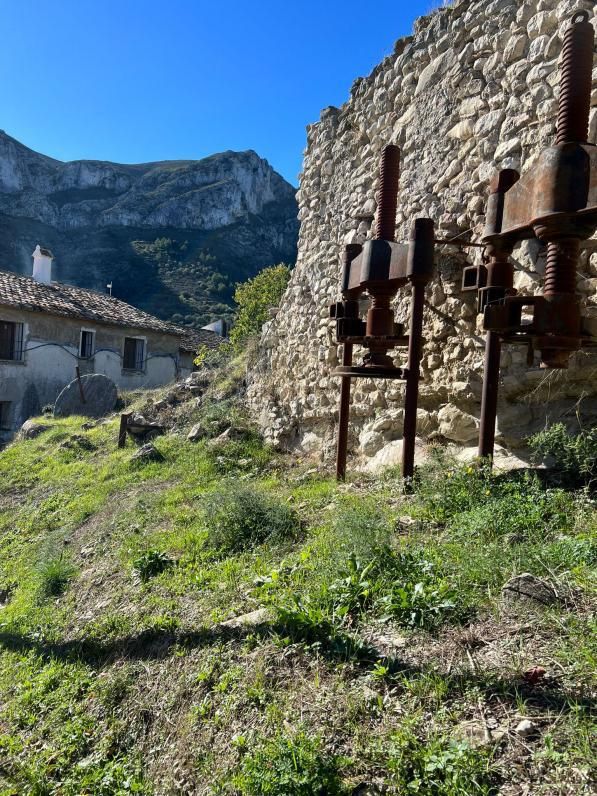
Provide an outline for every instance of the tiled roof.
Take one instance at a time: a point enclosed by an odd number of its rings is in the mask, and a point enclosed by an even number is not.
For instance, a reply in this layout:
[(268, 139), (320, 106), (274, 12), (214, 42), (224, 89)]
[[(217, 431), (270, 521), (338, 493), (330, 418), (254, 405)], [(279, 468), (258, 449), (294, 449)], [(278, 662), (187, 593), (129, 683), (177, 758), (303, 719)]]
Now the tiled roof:
[(46, 284), (14, 273), (0, 270), (0, 305), (9, 306), (31, 312), (38, 312), (78, 319), (93, 321), (107, 325), (154, 331), (175, 336), (180, 339), (180, 347), (187, 351), (195, 351), (199, 345), (205, 344), (215, 348), (223, 339), (218, 334), (204, 330), (198, 331), (184, 329), (159, 319), (109, 295), (61, 283)]
[(209, 348), (217, 348), (226, 339), (213, 331), (202, 329), (198, 330), (194, 329), (180, 329), (182, 337), (181, 349), (185, 351), (196, 352), (203, 344)]

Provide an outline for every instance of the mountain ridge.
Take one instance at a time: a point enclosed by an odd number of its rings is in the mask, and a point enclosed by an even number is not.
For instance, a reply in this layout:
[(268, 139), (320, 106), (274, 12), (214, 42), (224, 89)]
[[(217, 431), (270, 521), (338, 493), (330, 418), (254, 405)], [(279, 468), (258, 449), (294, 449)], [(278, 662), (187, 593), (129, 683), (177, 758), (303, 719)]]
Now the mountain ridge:
[(137, 164), (125, 164), (96, 160), (61, 161), (37, 152), (0, 130), (0, 263), (3, 268), (27, 275), (31, 271), (31, 252), (38, 241), (51, 247), (56, 257), (54, 279), (85, 287), (105, 290), (106, 280), (113, 282), (121, 298), (169, 320), (195, 326), (229, 314), (234, 282), (248, 278), (261, 268), (281, 261), (295, 262), (298, 227), (295, 189), (253, 150), (220, 152), (198, 160), (166, 160)]

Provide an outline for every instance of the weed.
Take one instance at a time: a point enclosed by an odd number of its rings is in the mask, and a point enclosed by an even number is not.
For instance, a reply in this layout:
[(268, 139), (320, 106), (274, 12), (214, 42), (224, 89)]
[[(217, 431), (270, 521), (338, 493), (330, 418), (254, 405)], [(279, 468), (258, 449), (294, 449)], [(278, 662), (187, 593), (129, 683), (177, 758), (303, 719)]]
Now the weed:
[(486, 491), (491, 493), (483, 502), (451, 518), (449, 522), (450, 528), (461, 535), (486, 541), (510, 535), (510, 541), (522, 542), (531, 539), (543, 538), (573, 529), (575, 509), (573, 498), (561, 490), (544, 490), (536, 476), (525, 476), (519, 479), (511, 480), (493, 481)]
[(455, 464), (440, 450), (434, 454), (436, 460), (418, 475), (415, 483), (418, 500), (414, 512), (422, 519), (443, 524), (456, 515), (469, 510), (483, 503), (495, 492), (495, 484), (490, 472), (483, 463), (479, 466)]
[(564, 485), (575, 487), (589, 484), (597, 479), (597, 428), (581, 431), (576, 437), (569, 434), (564, 424), (558, 423), (529, 438), (529, 444), (535, 457), (539, 461), (549, 457), (553, 459), (556, 475)]
[(280, 734), (260, 744), (254, 749), (246, 753), (241, 763), (240, 770), (233, 778), (233, 782), (243, 796), (276, 796), (280, 794), (287, 796), (331, 796), (343, 793), (342, 785), (337, 770), (337, 760), (323, 750), (320, 738), (300, 732), (295, 735)]
[(473, 794), (485, 796), (496, 792), (495, 785), (496, 778), (492, 768), (490, 755), (488, 751), (472, 749), (463, 742), (456, 742), (439, 735), (421, 740), (408, 724), (390, 736), (387, 747), (388, 769), (392, 774), (391, 782), (400, 792), (425, 794), (425, 796), (469, 796)]
[(173, 561), (168, 555), (163, 552), (156, 550), (148, 550), (137, 558), (133, 564), (133, 570), (144, 583), (151, 578), (163, 572), (172, 565)]
[(41, 599), (55, 598), (61, 596), (74, 576), (76, 571), (73, 565), (70, 561), (63, 553), (40, 563), (37, 570), (38, 578), (38, 592)]
[(249, 549), (266, 541), (276, 542), (296, 538), (300, 529), (300, 523), (297, 514), (290, 506), (254, 487), (235, 484), (226, 484), (207, 495), (204, 508), (208, 534), (208, 544), (216, 551), (226, 554)]

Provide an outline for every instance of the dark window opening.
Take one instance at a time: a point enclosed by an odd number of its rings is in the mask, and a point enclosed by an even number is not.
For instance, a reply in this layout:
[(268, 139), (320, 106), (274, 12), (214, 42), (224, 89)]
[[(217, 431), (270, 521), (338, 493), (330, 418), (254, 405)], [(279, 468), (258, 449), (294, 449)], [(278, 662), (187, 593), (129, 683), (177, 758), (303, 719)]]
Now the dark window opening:
[(0, 360), (15, 360), (20, 361), (23, 357), (23, 324), (19, 323), (4, 321), (0, 321)]
[(94, 353), (94, 332), (82, 330), (81, 332), (80, 345), (79, 358), (88, 359), (92, 357)]
[(145, 346), (145, 341), (138, 338), (125, 338), (124, 343), (123, 369), (130, 370), (136, 370), (140, 371), (144, 370)]
[(0, 401), (0, 430), (6, 430), (10, 429), (10, 413), (11, 403), (4, 401)]

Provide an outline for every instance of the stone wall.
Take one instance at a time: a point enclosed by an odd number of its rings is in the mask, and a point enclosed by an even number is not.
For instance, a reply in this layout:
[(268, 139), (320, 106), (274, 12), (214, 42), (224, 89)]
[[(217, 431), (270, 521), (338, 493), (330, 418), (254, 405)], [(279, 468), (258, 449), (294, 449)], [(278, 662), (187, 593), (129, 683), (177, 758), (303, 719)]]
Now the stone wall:
[[(441, 239), (467, 232), (477, 241), (482, 233), (488, 180), (498, 168), (527, 169), (539, 152), (554, 141), (557, 106), (558, 62), (563, 32), (574, 10), (588, 9), (597, 25), (597, 13), (591, 0), (460, 1), (416, 21), (413, 36), (397, 41), (394, 51), (367, 78), (356, 80), (346, 105), (324, 109), (319, 122), (308, 127), (304, 165), (298, 194), (300, 226), (298, 263), (276, 316), (264, 328), (257, 362), (250, 374), (249, 399), (267, 438), (281, 445), (331, 453), (338, 402), (339, 380), (329, 376), (342, 351), (334, 342), (334, 323), (328, 319), (328, 305), (337, 299), (343, 245), (371, 238), (380, 151), (386, 143), (397, 143), (403, 151), (396, 240), (407, 240), (410, 225), (415, 216), (431, 216)], [(425, 336), (418, 433), (468, 445), (475, 444), (479, 418), (484, 337), (474, 294), (461, 294), (460, 285), (464, 257), (451, 247), (437, 249), (437, 275), (428, 290), (425, 313)], [(514, 447), (548, 420), (575, 418), (579, 411), (589, 423), (597, 420), (597, 354), (574, 354), (568, 371), (548, 371), (526, 365), (527, 350), (506, 345), (503, 355), (497, 440)], [(351, 442), (353, 453), (381, 457), (401, 435), (403, 383), (356, 379), (353, 383)], [(515, 250), (516, 288), (524, 294), (540, 288), (546, 253), (536, 242), (527, 242)], [(591, 241), (583, 256), (577, 284), (597, 328), (597, 241)], [(595, 69), (589, 141), (595, 143), (597, 127), (597, 73)], [(398, 300), (398, 320), (405, 319), (406, 295)]]

